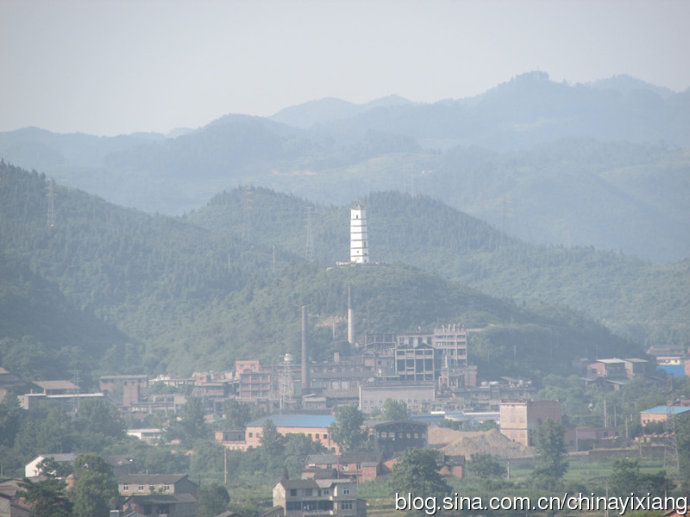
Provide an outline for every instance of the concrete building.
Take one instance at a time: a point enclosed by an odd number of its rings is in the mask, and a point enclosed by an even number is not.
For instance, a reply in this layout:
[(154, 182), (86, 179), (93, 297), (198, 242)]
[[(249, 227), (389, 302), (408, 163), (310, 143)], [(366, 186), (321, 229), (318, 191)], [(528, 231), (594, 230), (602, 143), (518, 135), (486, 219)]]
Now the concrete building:
[(197, 499), (198, 485), (189, 480), (187, 475), (177, 474), (130, 474), (118, 478), (118, 490), (120, 495), (125, 498), (123, 506), (125, 516), (132, 512), (138, 514), (156, 517), (168, 516), (173, 517), (195, 517), (197, 513)]
[(339, 479), (302, 479), (298, 480), (281, 480), (273, 487), (273, 507), (282, 507), (284, 517), (325, 516), (354, 517), (366, 517), (366, 501), (357, 498), (357, 483), (351, 480)]
[(143, 400), (145, 391), (149, 384), (147, 375), (113, 375), (111, 376), (103, 376), (99, 378), (99, 388), (101, 392), (113, 399), (114, 403), (125, 407), (129, 407), (142, 401)]
[(156, 445), (161, 441), (163, 434), (162, 429), (158, 428), (134, 428), (127, 430), (127, 435), (135, 437), (141, 440), (150, 445)]
[(25, 477), (30, 478), (38, 477), (41, 473), (41, 469), (40, 467), (43, 461), (50, 459), (58, 463), (72, 464), (78, 455), (74, 453), (54, 453), (52, 454), (41, 454), (25, 465)]
[(359, 482), (375, 479), (382, 473), (383, 459), (382, 454), (373, 454), (370, 452), (352, 452), (340, 454), (313, 454), (308, 456), (305, 462), (305, 468), (302, 474), (302, 479), (313, 478), (318, 470), (334, 469), (339, 475), (338, 477), (349, 477)]
[(428, 426), (424, 423), (407, 420), (405, 421), (393, 421), (377, 423), (371, 427), (372, 437), (375, 449), (387, 459), (409, 448), (423, 448), (427, 446), (428, 440)]
[(556, 401), (529, 401), (525, 402), (502, 402), (499, 407), (499, 412), (500, 432), (512, 440), (527, 446), (533, 445), (532, 440), (532, 435), (535, 429), (548, 419), (550, 419), (560, 423), (562, 415), (560, 402)]
[(338, 448), (337, 444), (330, 439), (329, 425), (337, 420), (333, 415), (314, 415), (292, 414), (284, 414), (262, 417), (253, 421), (248, 424), (245, 430), (245, 437), (246, 447), (260, 447), (264, 423), (270, 420), (276, 426), (277, 432), (283, 435), (292, 434), (303, 434), (320, 443), (328, 450), (337, 452)]
[(359, 389), (359, 409), (365, 413), (371, 413), (374, 409), (381, 410), (386, 400), (401, 401), (406, 403), (408, 410), (412, 413), (421, 413), (430, 409), (436, 399), (436, 392), (433, 382), (428, 382), (423, 384), (383, 383), (362, 384)]
[(669, 416), (674, 416), (685, 413), (690, 411), (690, 407), (686, 406), (657, 406), (640, 412), (640, 422), (643, 426), (649, 423), (662, 422), (666, 422)]

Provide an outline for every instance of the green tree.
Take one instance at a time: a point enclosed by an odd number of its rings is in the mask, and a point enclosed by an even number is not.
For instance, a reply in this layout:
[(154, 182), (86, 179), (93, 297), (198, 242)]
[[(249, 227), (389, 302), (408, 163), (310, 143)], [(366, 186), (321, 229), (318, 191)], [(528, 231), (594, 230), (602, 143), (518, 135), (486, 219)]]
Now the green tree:
[(223, 405), (223, 410), (225, 417), (224, 427), (228, 430), (244, 429), (251, 418), (251, 411), (249, 405), (234, 399), (227, 399)]
[(21, 409), (17, 397), (9, 393), (0, 404), (0, 446), (12, 447), (16, 436), (20, 428), (21, 422)]
[(190, 397), (180, 411), (180, 418), (172, 423), (167, 433), (168, 439), (180, 439), (187, 447), (191, 447), (193, 440), (207, 438), (209, 433), (204, 417), (205, 412), (203, 402), (200, 398)]
[(612, 474), (609, 479), (609, 487), (612, 496), (626, 496), (632, 492), (637, 493), (649, 493), (654, 496), (663, 495), (668, 488), (669, 481), (666, 477), (665, 472), (661, 471), (655, 474), (644, 474), (640, 472), (640, 468), (638, 460), (621, 459), (614, 462)]
[(110, 466), (101, 456), (94, 454), (81, 454), (74, 461), (75, 484), (71, 492), (74, 504), (74, 517), (108, 517), (110, 509), (117, 507), (119, 497), (117, 483)]
[(210, 485), (200, 487), (198, 491), (198, 517), (213, 517), (226, 510), (230, 501), (230, 497), (225, 487), (214, 483)]
[(35, 483), (26, 478), (21, 484), (23, 491), (23, 496), (31, 507), (30, 517), (71, 517), (72, 513), (72, 504), (69, 500), (65, 492), (65, 483), (63, 480), (50, 476), (48, 478)]
[(490, 478), (496, 478), (504, 476), (506, 473), (506, 467), (496, 459), (493, 455), (486, 453), (477, 453), (472, 454), (467, 466), (468, 470), (472, 475), (483, 479)]
[(286, 437), (285, 450), (285, 466), (287, 467), (289, 476), (298, 478), (305, 464), (305, 460), (308, 455), (312, 454), (323, 453), (325, 449), (321, 443), (314, 440), (303, 434), (291, 434)]
[(450, 488), (438, 471), (437, 461), (439, 452), (432, 449), (407, 449), (393, 467), (391, 475), (391, 486), (395, 492), (402, 494), (411, 493), (416, 496), (427, 497), (434, 496), (438, 498), (445, 496), (450, 492)]
[(329, 431), (332, 440), (336, 442), (342, 452), (352, 451), (361, 447), (365, 442), (367, 438), (367, 433), (362, 427), (364, 420), (362, 412), (356, 406), (344, 406), (337, 411), (336, 416), (337, 421), (330, 424)]
[(534, 479), (543, 486), (552, 487), (563, 477), (568, 467), (564, 437), (563, 425), (551, 419), (548, 419), (536, 428), (534, 435), (534, 444), (537, 450), (539, 459), (537, 467), (533, 473)]
[(388, 421), (407, 420), (409, 417), (408, 407), (404, 401), (396, 401), (388, 398), (384, 403), (381, 415), (382, 419)]
[(277, 428), (271, 419), (265, 421), (262, 428), (261, 443), (260, 449), (267, 472), (273, 472), (282, 467), (284, 462), (285, 444), (285, 437), (278, 433)]

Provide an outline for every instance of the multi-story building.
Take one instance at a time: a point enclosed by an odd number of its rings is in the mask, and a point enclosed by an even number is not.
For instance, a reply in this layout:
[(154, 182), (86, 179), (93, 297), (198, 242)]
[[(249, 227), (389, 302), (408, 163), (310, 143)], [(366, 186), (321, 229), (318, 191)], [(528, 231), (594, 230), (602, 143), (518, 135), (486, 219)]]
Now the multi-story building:
[(110, 376), (103, 376), (99, 378), (99, 389), (106, 395), (113, 399), (114, 403), (124, 407), (129, 407), (142, 401), (146, 390), (149, 384), (147, 375), (112, 375)]
[(370, 413), (374, 410), (381, 410), (387, 399), (405, 402), (409, 411), (413, 413), (420, 413), (430, 409), (436, 399), (436, 392), (433, 382), (420, 383), (416, 384), (404, 383), (392, 383), (383, 382), (379, 383), (370, 383), (361, 385), (359, 389), (359, 408), (365, 413)]
[(294, 517), (313, 516), (366, 517), (366, 501), (357, 498), (357, 485), (355, 481), (348, 479), (301, 479), (299, 480), (281, 480), (273, 487), (273, 506), (283, 508), (285, 517)]
[(273, 376), (271, 370), (267, 368), (263, 368), (258, 360), (238, 360), (236, 363), (236, 375), (238, 379), (238, 395), (239, 399), (246, 400), (269, 399), (276, 391), (273, 386)]
[(561, 404), (557, 401), (529, 401), (525, 402), (502, 402), (499, 407), (500, 432), (512, 440), (527, 446), (533, 445), (532, 440), (532, 435), (535, 429), (548, 419), (561, 423)]
[(118, 490), (121, 497), (125, 498), (123, 508), (128, 512), (155, 517), (169, 516), (180, 517), (194, 517), (197, 513), (197, 497), (198, 485), (189, 480), (187, 475), (177, 474), (130, 474), (118, 478)]
[(340, 454), (313, 454), (308, 456), (305, 463), (305, 469), (302, 474), (303, 478), (314, 478), (317, 472), (330, 469), (334, 469), (339, 475), (338, 477), (350, 477), (358, 482), (371, 480), (377, 478), (382, 472), (383, 464), (382, 462), (383, 458), (381, 454), (373, 454), (370, 452), (352, 452)]

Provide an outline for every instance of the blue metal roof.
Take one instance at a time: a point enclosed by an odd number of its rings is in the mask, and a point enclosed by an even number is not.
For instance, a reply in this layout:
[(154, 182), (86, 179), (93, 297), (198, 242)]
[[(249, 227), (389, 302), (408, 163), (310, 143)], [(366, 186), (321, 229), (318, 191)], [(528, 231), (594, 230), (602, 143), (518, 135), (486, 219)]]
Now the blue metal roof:
[(690, 411), (690, 407), (682, 406), (656, 406), (656, 407), (649, 409), (643, 411), (643, 413), (669, 413), (674, 415), (679, 414)]
[(332, 415), (318, 415), (296, 414), (280, 414), (278, 415), (272, 415), (259, 418), (249, 423), (248, 426), (262, 426), (266, 421), (271, 420), (276, 427), (327, 427), (337, 419)]
[(657, 369), (661, 370), (674, 377), (685, 377), (684, 364), (671, 364), (669, 365), (657, 365)]

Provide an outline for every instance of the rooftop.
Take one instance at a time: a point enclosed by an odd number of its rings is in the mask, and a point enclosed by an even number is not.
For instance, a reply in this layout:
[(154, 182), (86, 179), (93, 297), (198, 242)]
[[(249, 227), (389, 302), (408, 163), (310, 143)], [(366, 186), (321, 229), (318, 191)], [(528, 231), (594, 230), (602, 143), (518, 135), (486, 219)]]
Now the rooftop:
[(153, 485), (160, 484), (173, 484), (187, 477), (187, 474), (128, 474), (118, 477), (117, 481), (120, 484), (130, 484), (134, 485), (143, 484)]
[(642, 413), (663, 413), (676, 415), (677, 414), (681, 414), (690, 411), (690, 407), (684, 406), (658, 406), (642, 411)]
[(272, 415), (259, 418), (251, 422), (246, 426), (250, 427), (263, 426), (265, 422), (271, 420), (276, 427), (319, 427), (326, 428), (337, 419), (332, 415), (319, 415), (297, 414), (284, 414), (282, 415)]

